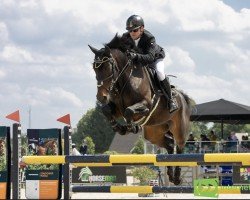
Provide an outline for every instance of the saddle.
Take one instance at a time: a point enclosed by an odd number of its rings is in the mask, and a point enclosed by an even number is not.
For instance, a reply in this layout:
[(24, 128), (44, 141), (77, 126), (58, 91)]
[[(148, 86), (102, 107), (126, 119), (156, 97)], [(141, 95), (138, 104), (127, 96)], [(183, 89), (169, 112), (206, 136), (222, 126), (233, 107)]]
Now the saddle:
[[(167, 96), (167, 94), (164, 94), (164, 90), (163, 90), (159, 79), (158, 78), (156, 71), (154, 67), (155, 66), (148, 65), (146, 66), (145, 67), (146, 73), (148, 77), (152, 90), (153, 90), (154, 94), (162, 96), (162, 95)], [(176, 95), (177, 95), (175, 86), (173, 85), (171, 85), (171, 88), (173, 97), (174, 99)]]

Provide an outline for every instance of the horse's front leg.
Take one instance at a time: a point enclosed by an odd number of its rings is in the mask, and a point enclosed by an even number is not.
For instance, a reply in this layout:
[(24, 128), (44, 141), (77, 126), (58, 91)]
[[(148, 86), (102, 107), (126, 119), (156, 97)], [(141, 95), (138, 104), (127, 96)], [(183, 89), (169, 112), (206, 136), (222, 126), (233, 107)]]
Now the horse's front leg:
[(107, 103), (109, 104), (102, 105), (102, 107), (101, 108), (103, 113), (107, 119), (110, 123), (114, 132), (119, 133), (121, 135), (125, 135), (127, 133), (127, 129), (126, 127), (121, 125), (115, 120), (114, 116), (116, 113), (116, 105), (112, 102)]
[(134, 126), (132, 122), (133, 122), (133, 119), (134, 115), (139, 115), (144, 116), (148, 114), (149, 112), (149, 108), (146, 106), (144, 101), (142, 101), (126, 108), (124, 114), (125, 120), (126, 118), (127, 126), (127, 131), (129, 132), (138, 133), (139, 129), (139, 127), (138, 126)]

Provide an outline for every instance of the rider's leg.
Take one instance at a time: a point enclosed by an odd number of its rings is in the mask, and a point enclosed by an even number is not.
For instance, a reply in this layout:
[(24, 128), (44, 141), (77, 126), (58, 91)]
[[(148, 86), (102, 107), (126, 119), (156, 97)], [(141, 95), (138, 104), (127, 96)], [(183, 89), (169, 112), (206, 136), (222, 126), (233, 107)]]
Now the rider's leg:
[(163, 89), (167, 95), (169, 100), (169, 105), (170, 113), (176, 110), (177, 109), (178, 109), (177, 105), (174, 102), (172, 96), (171, 86), (168, 79), (165, 75), (164, 68), (164, 63), (163, 59), (158, 59), (160, 60), (157, 60), (155, 64), (156, 68), (156, 71), (158, 79), (159, 79)]

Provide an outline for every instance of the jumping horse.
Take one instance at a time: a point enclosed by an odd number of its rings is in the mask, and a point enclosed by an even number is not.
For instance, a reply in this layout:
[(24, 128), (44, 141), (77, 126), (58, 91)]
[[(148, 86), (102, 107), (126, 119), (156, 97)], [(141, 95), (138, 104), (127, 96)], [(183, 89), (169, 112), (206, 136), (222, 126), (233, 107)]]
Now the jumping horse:
[[(120, 37), (116, 35), (105, 47), (99, 50), (89, 45), (90, 49), (95, 55), (93, 66), (96, 75), (97, 85), (97, 99), (102, 106), (102, 111), (111, 124), (114, 131), (122, 135), (128, 134), (129, 132), (138, 133), (138, 128), (143, 127), (144, 138), (156, 145), (167, 149), (168, 154), (174, 154), (174, 141), (176, 144), (176, 150), (177, 154), (182, 154), (188, 135), (189, 125), (189, 121), (191, 110), (190, 98), (181, 91), (174, 88), (175, 100), (178, 105), (178, 109), (172, 113), (169, 112), (167, 99), (155, 89), (150, 78), (147, 68), (133, 63), (126, 53), (126, 47), (122, 42)], [(174, 170), (173, 167), (169, 166), (167, 172), (170, 181), (177, 185), (181, 184), (181, 169), (178, 165)], [(125, 119), (127, 125), (122, 125), (118, 122), (120, 118)]]

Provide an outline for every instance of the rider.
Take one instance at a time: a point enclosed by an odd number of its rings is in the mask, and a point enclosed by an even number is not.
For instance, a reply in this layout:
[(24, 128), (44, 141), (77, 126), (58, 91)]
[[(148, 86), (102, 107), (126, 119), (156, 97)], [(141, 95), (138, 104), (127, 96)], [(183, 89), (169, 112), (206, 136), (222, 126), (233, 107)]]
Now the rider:
[(135, 15), (131, 15), (127, 20), (126, 24), (126, 28), (127, 32), (122, 35), (122, 38), (129, 47), (130, 52), (128, 52), (130, 58), (135, 62), (140, 63), (144, 65), (150, 64), (154, 64), (156, 70), (157, 76), (161, 84), (163, 89), (167, 95), (167, 97), (169, 100), (169, 105), (170, 113), (174, 111), (178, 108), (174, 102), (172, 96), (171, 87), (168, 79), (165, 75), (164, 70), (164, 63), (163, 58), (164, 60), (165, 54), (163, 48), (156, 44), (155, 37), (148, 31), (144, 27), (144, 22), (141, 16)]

